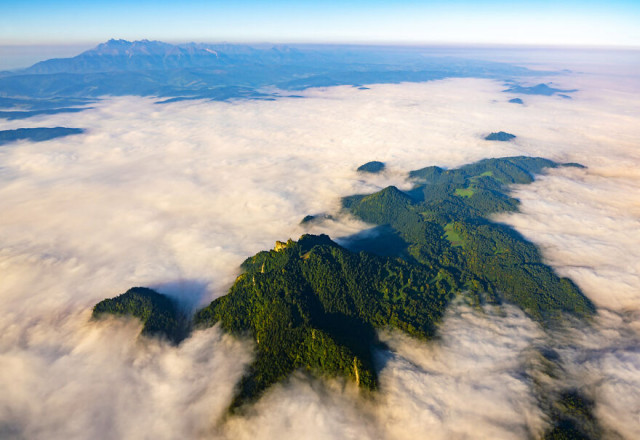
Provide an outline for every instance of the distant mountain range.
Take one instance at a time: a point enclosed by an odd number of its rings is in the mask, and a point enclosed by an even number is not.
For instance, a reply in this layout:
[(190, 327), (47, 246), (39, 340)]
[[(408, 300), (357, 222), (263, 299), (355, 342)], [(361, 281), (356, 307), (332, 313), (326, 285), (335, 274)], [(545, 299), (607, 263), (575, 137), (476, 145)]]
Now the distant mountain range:
[(281, 45), (255, 45), (190, 43), (175, 45), (158, 41), (142, 41), (110, 40), (74, 57), (45, 60), (25, 69), (0, 73), (0, 99), (0, 108), (17, 109), (34, 109), (42, 106), (43, 100), (128, 95), (155, 96), (173, 101), (183, 99), (205, 99), (224, 100), (236, 98), (269, 99), (307, 88), (341, 85), (361, 86), (365, 84), (382, 83), (416, 82), (453, 77), (473, 77), (506, 80), (540, 74), (514, 65), (446, 56), (432, 48), (308, 45), (287, 46)]
[(286, 46), (272, 46), (257, 48), (245, 45), (191, 43), (179, 45), (174, 45), (158, 41), (141, 40), (132, 42), (112, 39), (72, 58), (54, 59), (42, 61), (22, 71), (27, 74), (89, 73), (131, 71), (161, 70), (203, 68), (221, 68), (246, 63), (264, 64), (299, 63), (311, 59), (316, 62), (317, 54), (304, 53)]

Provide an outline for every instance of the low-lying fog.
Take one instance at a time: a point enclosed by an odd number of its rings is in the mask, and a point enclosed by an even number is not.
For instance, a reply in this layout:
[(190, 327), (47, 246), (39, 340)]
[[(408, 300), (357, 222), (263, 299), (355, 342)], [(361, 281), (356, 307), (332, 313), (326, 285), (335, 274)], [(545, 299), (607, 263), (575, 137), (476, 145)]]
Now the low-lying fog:
[[(542, 434), (549, 420), (539, 408), (531, 377), (538, 373), (536, 347), (551, 345), (561, 356), (567, 379), (596, 401), (595, 412), (608, 437), (640, 438), (640, 147), (639, 101), (634, 90), (606, 87), (587, 76), (554, 77), (557, 85), (581, 89), (568, 98), (521, 95), (525, 105), (509, 103), (503, 84), (489, 80), (459, 79), (416, 84), (376, 85), (369, 90), (346, 87), (306, 91), (305, 97), (272, 101), (192, 102), (158, 105), (145, 98), (107, 99), (86, 112), (0, 123), (0, 130), (28, 126), (62, 126), (86, 128), (88, 133), (39, 143), (20, 142), (0, 148), (0, 407), (0, 437), (35, 438), (341, 438), (524, 438)], [(532, 184), (513, 189), (522, 204), (520, 213), (500, 217), (542, 248), (547, 261), (563, 275), (571, 277), (602, 310), (591, 327), (568, 329), (552, 338), (515, 308), (475, 310), (453, 306), (435, 342), (421, 343), (397, 334), (385, 335), (394, 352), (377, 354), (386, 360), (379, 396), (365, 401), (351, 386), (336, 382), (326, 384), (300, 376), (273, 388), (247, 416), (222, 419), (234, 385), (251, 357), (251, 344), (226, 336), (217, 328), (196, 332), (176, 348), (156, 340), (138, 339), (139, 326), (133, 321), (88, 322), (92, 305), (136, 286), (149, 286), (175, 297), (192, 310), (227, 292), (243, 259), (282, 240), (307, 232), (346, 236), (368, 226), (344, 217), (305, 230), (299, 223), (305, 215), (337, 211), (341, 196), (374, 191), (390, 184), (407, 189), (406, 171), (430, 165), (454, 167), (483, 158), (530, 154), (564, 162), (578, 162), (588, 167), (555, 169)], [(369, 160), (385, 161), (389, 169), (381, 176), (362, 176), (354, 170)], [(499, 129), (518, 135), (513, 142), (487, 142), (481, 137)]]

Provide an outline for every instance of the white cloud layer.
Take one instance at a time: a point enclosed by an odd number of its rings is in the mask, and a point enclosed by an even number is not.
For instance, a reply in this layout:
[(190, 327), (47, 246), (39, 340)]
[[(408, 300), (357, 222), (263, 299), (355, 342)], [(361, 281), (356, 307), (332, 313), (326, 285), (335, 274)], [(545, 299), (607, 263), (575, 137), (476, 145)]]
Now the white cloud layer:
[[(388, 337), (394, 350), (381, 373), (382, 394), (366, 400), (338, 382), (326, 386), (299, 376), (273, 390), (245, 417), (220, 421), (233, 386), (252, 355), (250, 345), (223, 336), (217, 328), (195, 334), (178, 347), (137, 339), (138, 325), (122, 321), (88, 322), (90, 306), (136, 285), (155, 286), (193, 308), (225, 293), (244, 258), (279, 241), (306, 232), (298, 223), (304, 215), (335, 211), (341, 196), (375, 190), (391, 183), (406, 188), (405, 171), (433, 164), (452, 167), (487, 157), (524, 154), (583, 163), (588, 169), (563, 168), (514, 191), (522, 201), (522, 213), (499, 217), (542, 247), (544, 256), (563, 275), (569, 276), (605, 311), (590, 330), (574, 330), (579, 336), (557, 344), (571, 378), (584, 384), (596, 402), (596, 413), (608, 430), (629, 439), (638, 437), (640, 406), (640, 360), (637, 318), (640, 311), (640, 172), (638, 95), (619, 88), (590, 88), (588, 80), (576, 78), (583, 90), (572, 99), (526, 96), (524, 107), (508, 103), (500, 83), (462, 78), (428, 83), (374, 86), (369, 91), (345, 87), (307, 91), (307, 98), (226, 103), (190, 102), (158, 106), (143, 98), (112, 98), (83, 113), (45, 116), (29, 121), (30, 125), (87, 127), (87, 134), (33, 144), (25, 142), (0, 148), (0, 279), (0, 437), (51, 438), (225, 438), (408, 438), (428, 433), (435, 438), (518, 438), (543, 432), (547, 420), (538, 408), (528, 377), (532, 347), (542, 342), (543, 332), (520, 313), (507, 308), (504, 316), (492, 311), (451, 310), (438, 340), (423, 345), (394, 334)], [(310, 229), (337, 237), (361, 230), (363, 223), (343, 218)], [(354, 168), (370, 160), (386, 161), (389, 170), (381, 176), (360, 176)], [(501, 129), (519, 136), (511, 143), (482, 141), (483, 134)], [(25, 121), (4, 121), (0, 129), (17, 128)]]

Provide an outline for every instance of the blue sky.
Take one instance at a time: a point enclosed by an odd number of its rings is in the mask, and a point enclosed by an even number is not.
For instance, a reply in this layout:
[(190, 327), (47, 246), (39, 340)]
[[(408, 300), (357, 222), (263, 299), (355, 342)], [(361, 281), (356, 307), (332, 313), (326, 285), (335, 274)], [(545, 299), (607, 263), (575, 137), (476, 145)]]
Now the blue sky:
[(97, 43), (111, 38), (138, 39), (156, 39), (175, 42), (194, 41), (268, 42), (327, 42), (441, 44), (480, 44), (616, 46), (640, 46), (640, 1), (617, 0), (603, 1), (479, 1), (461, 0), (439, 1), (327, 1), (245, 0), (209, 1), (187, 0), (179, 3), (161, 0), (148, 1), (0, 0), (0, 45)]

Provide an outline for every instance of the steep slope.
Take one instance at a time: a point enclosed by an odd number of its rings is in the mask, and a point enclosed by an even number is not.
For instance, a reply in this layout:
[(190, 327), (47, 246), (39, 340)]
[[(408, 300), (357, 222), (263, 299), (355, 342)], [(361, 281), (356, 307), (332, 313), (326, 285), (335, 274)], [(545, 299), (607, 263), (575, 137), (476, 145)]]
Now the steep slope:
[[(379, 384), (371, 350), (380, 345), (376, 335), (377, 329), (394, 328), (418, 338), (432, 338), (449, 302), (456, 296), (473, 305), (507, 301), (520, 307), (533, 319), (548, 327), (561, 323), (565, 313), (587, 319), (596, 309), (570, 280), (560, 277), (544, 263), (538, 249), (511, 228), (491, 221), (490, 214), (517, 210), (518, 201), (508, 195), (508, 184), (532, 182), (535, 174), (560, 165), (542, 158), (512, 157), (484, 160), (452, 170), (430, 167), (411, 172), (417, 186), (408, 193), (391, 186), (373, 194), (347, 197), (343, 201), (344, 208), (364, 221), (380, 225), (387, 233), (379, 237), (393, 237), (396, 257), (352, 252), (338, 245), (327, 236), (304, 235), (298, 241), (278, 242), (273, 250), (260, 252), (242, 263), (243, 271), (226, 296), (218, 298), (195, 315), (194, 326), (208, 327), (219, 323), (223, 329), (237, 335), (250, 337), (256, 343), (256, 357), (238, 386), (231, 408), (236, 409), (260, 397), (269, 386), (285, 379), (294, 371), (300, 369), (322, 377), (344, 377), (365, 390), (375, 390)], [(146, 328), (154, 314), (146, 303), (119, 297), (107, 303), (109, 310), (141, 317)], [(171, 320), (163, 318), (169, 327), (152, 327), (169, 335), (174, 331)]]
[(414, 336), (424, 338), (432, 335), (448, 301), (448, 291), (429, 288), (424, 281), (430, 276), (424, 269), (401, 260), (349, 252), (324, 236), (305, 235), (297, 242), (278, 243), (275, 250), (258, 254), (243, 263), (244, 274), (237, 279), (229, 294), (216, 300), (196, 314), (195, 321), (196, 326), (210, 326), (219, 321), (223, 328), (235, 334), (249, 334), (256, 342), (257, 358), (240, 384), (233, 408), (256, 398), (269, 386), (284, 379), (295, 370), (301, 368), (322, 376), (341, 376), (352, 379), (362, 388), (373, 389), (377, 388), (377, 377), (371, 350), (377, 342), (375, 329), (390, 327), (399, 328)]

